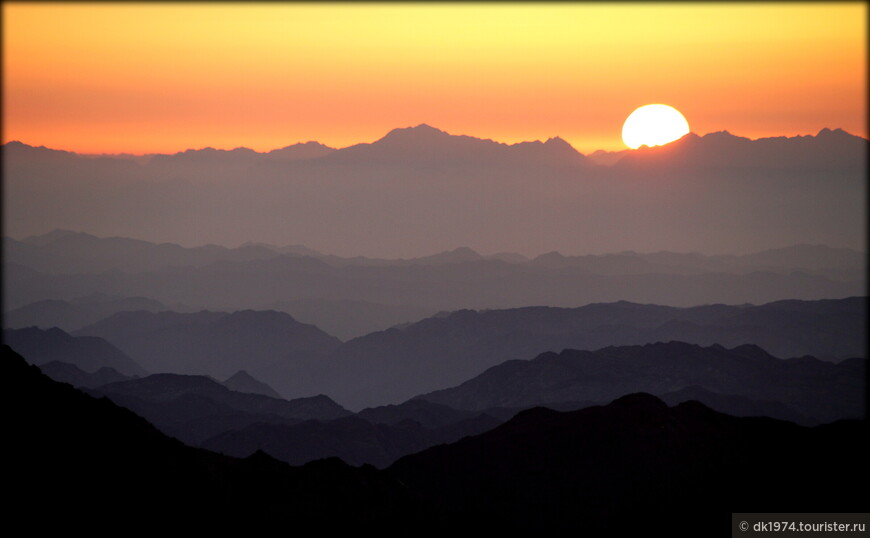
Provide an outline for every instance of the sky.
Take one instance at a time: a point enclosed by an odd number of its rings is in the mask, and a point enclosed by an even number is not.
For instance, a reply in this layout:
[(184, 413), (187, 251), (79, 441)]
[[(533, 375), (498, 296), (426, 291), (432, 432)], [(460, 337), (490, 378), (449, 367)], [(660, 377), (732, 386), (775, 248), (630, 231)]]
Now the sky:
[(582, 152), (623, 150), (622, 123), (636, 107), (653, 103), (669, 104), (682, 112), (697, 135), (723, 130), (750, 138), (813, 134), (828, 126), (867, 138), (867, 3), (555, 3), (551, 4), (497, 3), (96, 3), (3, 2), (3, 140), (86, 153), (168, 153), (203, 147), (230, 149), (242, 146), (265, 151), (312, 140), (337, 148), (376, 140), (392, 129), (426, 123), (448, 132), (512, 143), (560, 136)]

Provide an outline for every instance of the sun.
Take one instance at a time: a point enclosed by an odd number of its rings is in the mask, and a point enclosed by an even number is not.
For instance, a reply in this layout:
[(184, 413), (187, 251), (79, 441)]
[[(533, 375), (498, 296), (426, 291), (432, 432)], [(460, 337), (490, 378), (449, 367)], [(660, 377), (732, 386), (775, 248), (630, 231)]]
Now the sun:
[(676, 140), (690, 132), (688, 123), (683, 115), (673, 107), (662, 104), (650, 104), (638, 108), (628, 116), (623, 126), (622, 137), (625, 144), (632, 149), (636, 149), (642, 145), (650, 146), (659, 146)]

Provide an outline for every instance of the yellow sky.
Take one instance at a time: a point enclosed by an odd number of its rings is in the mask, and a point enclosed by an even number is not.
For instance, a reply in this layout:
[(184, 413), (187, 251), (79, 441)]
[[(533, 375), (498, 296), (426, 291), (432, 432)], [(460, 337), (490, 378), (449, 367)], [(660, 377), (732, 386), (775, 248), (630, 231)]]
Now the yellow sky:
[(337, 148), (375, 140), (393, 128), (427, 123), (452, 133), (512, 142), (561, 136), (582, 152), (625, 149), (620, 137), (623, 121), (636, 106), (662, 102), (680, 109), (696, 134), (724, 130), (747, 137), (812, 134), (824, 127), (839, 127), (866, 138), (866, 3), (533, 4), (393, 3), (384, 4), (64, 3), (3, 2), (4, 139), (82, 152), (173, 152), (191, 148), (244, 146), (263, 151), (313, 139)]

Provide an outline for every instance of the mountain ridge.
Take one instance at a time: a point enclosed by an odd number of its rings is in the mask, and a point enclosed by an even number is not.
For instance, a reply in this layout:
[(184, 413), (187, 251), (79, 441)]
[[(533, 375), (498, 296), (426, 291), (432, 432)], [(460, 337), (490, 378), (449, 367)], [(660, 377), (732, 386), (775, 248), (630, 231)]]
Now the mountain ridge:
[[(372, 142), (360, 142), (340, 148), (334, 148), (316, 141), (298, 142), (289, 145), (262, 151), (257, 151), (243, 146), (227, 149), (216, 148), (209, 146), (198, 148), (189, 148), (171, 153), (119, 154), (106, 154), (80, 153), (74, 151), (47, 147), (43, 145), (36, 146), (17, 140), (8, 141), (0, 147), (15, 151), (44, 150), (70, 155), (106, 158), (112, 158), (118, 155), (138, 157), (193, 155), (200, 153), (218, 155), (240, 154), (277, 155), (288, 150), (305, 149), (323, 150), (326, 154), (357, 146), (366, 145), (370, 146), (379, 143), (393, 143), (397, 141), (404, 143), (409, 139), (429, 141), (443, 139), (451, 137), (466, 140), (481, 141), (507, 147), (514, 147), (530, 144), (572, 146), (558, 135), (543, 141), (537, 140), (511, 143), (499, 142), (492, 139), (480, 138), (468, 134), (455, 135), (424, 123), (414, 126), (393, 128), (380, 138)], [(865, 139), (839, 128), (823, 127), (816, 134), (768, 136), (760, 137), (754, 139), (733, 134), (727, 130), (715, 131), (700, 135), (694, 132), (688, 133), (679, 139), (697, 141), (710, 137), (710, 140), (736, 140), (753, 142), (764, 141), (798, 141), (821, 138), (843, 140), (848, 137)], [(607, 154), (639, 151), (630, 149), (615, 151), (597, 149), (585, 154), (578, 152), (582, 156), (590, 156), (599, 152)], [(643, 151), (665, 146), (645, 147)]]

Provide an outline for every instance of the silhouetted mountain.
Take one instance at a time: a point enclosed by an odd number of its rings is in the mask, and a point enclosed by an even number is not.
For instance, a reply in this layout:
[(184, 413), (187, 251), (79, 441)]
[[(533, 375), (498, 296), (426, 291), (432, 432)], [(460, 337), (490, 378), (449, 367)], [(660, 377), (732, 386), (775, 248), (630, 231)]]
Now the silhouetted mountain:
[(864, 502), (851, 486), (855, 476), (868, 476), (866, 422), (850, 421), (810, 429), (766, 418), (737, 418), (715, 412), (696, 402), (687, 402), (671, 408), (648, 394), (631, 394), (606, 406), (565, 413), (539, 408), (526, 411), (493, 430), (449, 445), (434, 447), (399, 460), (388, 469), (392, 475), (454, 515), (456, 525), (476, 530), (495, 527), (525, 532), (544, 529), (600, 535), (635, 535), (647, 532), (651, 525), (680, 534), (695, 534), (699, 524), (708, 524), (715, 513), (732, 512), (863, 510)]
[(560, 268), (575, 267), (600, 275), (618, 275), (654, 273), (671, 274), (696, 274), (721, 272), (740, 274), (757, 271), (770, 271), (784, 273), (800, 271), (837, 279), (855, 279), (866, 266), (866, 254), (851, 249), (802, 244), (741, 255), (719, 255), (707, 256), (697, 253), (677, 253), (664, 251), (651, 253), (624, 252), (598, 255), (568, 256), (555, 252), (546, 253), (530, 260), (517, 253), (482, 255), (467, 246), (431, 255), (407, 259), (391, 259), (326, 255), (302, 245), (277, 246), (249, 241), (234, 249), (210, 245), (188, 248), (169, 243), (159, 244), (119, 237), (100, 238), (87, 234), (65, 230), (55, 230), (50, 233), (18, 241), (7, 237), (4, 241), (8, 260), (47, 273), (107, 272), (116, 270), (147, 272), (170, 267), (199, 267), (221, 261), (247, 261), (268, 260), (283, 255), (312, 257), (335, 267), (359, 266), (374, 267), (468, 263), (484, 260), (497, 260), (513, 264), (529, 263), (536, 267)]
[(616, 151), (597, 150), (587, 156), (590, 161), (601, 166), (612, 166), (626, 155), (633, 151), (627, 148), (626, 150)]
[(94, 372), (104, 367), (108, 367), (128, 376), (147, 375), (147, 371), (123, 352), (102, 338), (90, 336), (72, 336), (57, 328), (45, 330), (34, 327), (20, 329), (4, 329), (2, 342), (24, 356), (33, 364), (40, 365), (54, 361), (62, 362), (74, 365), (86, 372)]
[(780, 402), (756, 400), (734, 395), (716, 393), (699, 386), (692, 386), (658, 396), (670, 407), (688, 401), (697, 401), (719, 412), (739, 417), (750, 416), (759, 417), (763, 416), (807, 426), (817, 425), (817, 420), (809, 419)]
[(88, 158), (65, 152), (9, 144), (4, 149), (4, 198), (9, 202), (6, 232), (15, 237), (43, 234), (57, 228), (84, 230), (99, 235), (132, 235), (157, 241), (241, 243), (252, 239), (279, 244), (298, 242), (303, 229), (306, 243), (328, 252), (412, 257), (465, 244), (480, 251), (579, 252), (638, 249), (719, 252), (745, 252), (801, 242), (860, 248), (864, 245), (867, 140), (836, 130), (823, 130), (814, 136), (749, 140), (723, 133), (687, 137), (666, 146), (630, 151), (612, 167), (596, 165), (560, 139), (509, 145), (467, 136), (457, 136), (423, 125), (392, 131), (379, 140), (326, 153), (320, 157), (285, 160), (241, 148), (229, 151), (206, 149), (152, 157), (144, 164), (117, 157)]
[(543, 254), (529, 262), (535, 266), (553, 268), (576, 268), (600, 275), (641, 275), (650, 273), (696, 275), (709, 273), (745, 274), (755, 272), (773, 272), (783, 274), (801, 272), (842, 281), (860, 281), (867, 268), (866, 254), (849, 249), (828, 247), (823, 245), (795, 245), (788, 247), (741, 255), (722, 255), (706, 256), (696, 253), (657, 252), (644, 254), (633, 252), (600, 255), (566, 256), (556, 252)]
[(282, 397), (267, 384), (254, 378), (244, 370), (240, 370), (236, 374), (225, 380), (222, 384), (231, 390), (237, 392), (259, 394), (280, 399)]
[[(706, 345), (718, 344), (729, 346), (756, 343), (782, 357), (812, 355), (833, 359), (864, 356), (866, 350), (867, 298), (852, 298), (832, 301), (786, 301), (757, 306), (708, 305), (686, 309), (624, 302), (590, 305), (572, 309), (537, 307), (504, 310), (478, 311), (465, 310), (426, 319), (403, 327), (370, 334), (347, 342), (332, 352), (321, 390), (352, 409), (404, 400), (436, 388), (457, 385), (495, 365), (514, 359), (527, 360), (545, 351), (567, 349), (596, 349), (610, 345), (642, 344), (661, 341), (677, 340)], [(604, 401), (596, 398), (573, 397), (569, 399)], [(490, 406), (508, 405), (491, 401)]]
[[(5, 485), (17, 493), (11, 500), (11, 523), (44, 514), (46, 505), (66, 523), (81, 524), (93, 519), (92, 506), (98, 505), (109, 521), (134, 520), (147, 508), (150, 523), (195, 523), (201, 528), (232, 524), (308, 525), (405, 530), (425, 520), (428, 529), (575, 531), (610, 534), (640, 531), (659, 524), (679, 533), (708, 523), (717, 511), (748, 512), (862, 511), (863, 498), (854, 494), (854, 481), (867, 475), (868, 431), (864, 422), (846, 421), (810, 429), (766, 418), (737, 418), (717, 413), (694, 401), (670, 408), (653, 396), (636, 394), (620, 398), (609, 405), (565, 413), (544, 409), (530, 409), (488, 432), (402, 458), (383, 474), (370, 467), (352, 468), (333, 458), (294, 468), (279, 463), (260, 451), (243, 461), (191, 448), (160, 434), (144, 420), (104, 399), (95, 400), (66, 385), (52, 382), (4, 346), (1, 378), (7, 385), (2, 408), (16, 410), (5, 415), (7, 455), (20, 471), (7, 474)], [(416, 499), (416, 492), (434, 506), (430, 509)], [(81, 484), (99, 485), (82, 495)]]
[(188, 374), (206, 374), (223, 379), (243, 369), (259, 379), (265, 380), (281, 394), (309, 395), (313, 393), (300, 394), (299, 373), (305, 371), (339, 345), (340, 341), (311, 325), (299, 323), (286, 313), (270, 311), (239, 311), (234, 313), (214, 312), (201, 312), (193, 314), (134, 312), (120, 313), (80, 330), (75, 334), (103, 336), (125, 351), (152, 371)]
[(443, 427), (480, 416), (480, 412), (458, 410), (442, 405), (433, 403), (423, 400), (416, 399), (407, 401), (398, 405), (390, 405), (364, 409), (356, 415), (375, 424), (395, 425), (407, 421), (413, 421), (427, 428), (436, 428)]
[[(262, 247), (272, 258), (241, 261), (220, 260), (207, 265), (168, 268), (144, 272), (110, 272), (94, 274), (53, 274), (41, 272), (7, 259), (4, 299), (7, 310), (46, 299), (66, 300), (95, 293), (132, 297), (148, 297), (168, 305), (182, 304), (201, 309), (217, 310), (262, 309), (290, 301), (324, 301), (334, 308), (336, 302), (369, 303), (436, 312), (464, 308), (507, 308), (536, 304), (564, 306), (619, 300), (682, 306), (713, 303), (756, 304), (785, 299), (809, 300), (846, 297), (866, 294), (865, 264), (807, 270), (791, 267), (764, 269), (690, 255), (616, 255), (573, 259), (562, 255), (560, 263), (547, 262), (509, 263), (492, 256), (481, 259), (430, 264), (421, 259), (366, 265), (374, 260), (336, 262), (333, 258), (283, 255)], [(469, 251), (460, 251), (459, 257), (469, 256)]]
[(305, 143), (299, 143), (270, 151), (266, 155), (270, 160), (279, 161), (287, 161), (319, 158), (330, 154), (337, 150), (316, 142), (310, 141)]
[(347, 530), (401, 528), (432, 516), (400, 483), (370, 467), (353, 468), (336, 459), (317, 461), (302, 467), (290, 467), (259, 452), (243, 461), (188, 447), (162, 434), (140, 417), (106, 399), (96, 400), (65, 384), (52, 381), (4, 345), (0, 365), (4, 387), (1, 392), (4, 430), (4, 457), (15, 464), (4, 476), (4, 487), (12, 494), (5, 501), (7, 525), (36, 525), (48, 515), (76, 528), (93, 524), (96, 516), (103, 524), (118, 525), (145, 518), (137, 524), (144, 528), (191, 526), (204, 530), (255, 525), (331, 528)]
[(23, 264), (42, 272), (71, 274), (82, 273), (99, 273), (111, 271), (143, 272), (175, 267), (198, 267), (222, 260), (244, 261), (275, 258), (280, 255), (271, 249), (260, 246), (245, 246), (233, 249), (215, 245), (187, 248), (171, 243), (157, 244), (141, 240), (119, 237), (100, 238), (89, 234), (72, 232), (64, 230), (56, 230), (45, 235), (32, 237), (19, 241), (4, 237), (4, 253), (12, 261)]
[[(730, 349), (717, 345), (706, 347), (677, 342), (631, 346), (609, 347), (593, 351), (564, 350), (560, 353), (546, 352), (531, 360), (512, 360), (491, 368), (482, 374), (456, 387), (421, 395), (421, 399), (459, 409), (482, 410), (492, 407), (519, 407), (569, 401), (607, 401), (632, 392), (665, 394), (696, 386), (715, 393), (783, 404), (808, 419), (821, 423), (847, 418), (864, 418), (866, 359), (852, 359), (834, 364), (807, 357), (783, 360), (771, 356), (757, 346), (745, 345)], [(715, 406), (722, 401), (710, 400)]]
[(107, 384), (131, 379), (131, 376), (126, 376), (109, 367), (103, 367), (92, 373), (86, 372), (76, 365), (57, 361), (51, 361), (40, 365), (40, 370), (46, 375), (56, 381), (70, 384), (78, 388), (93, 388)]
[(671, 144), (628, 152), (616, 164), (616, 168), (644, 167), (648, 170), (663, 167), (673, 168), (682, 167), (735, 170), (739, 169), (766, 170), (842, 170), (857, 171), (867, 169), (866, 155), (860, 155), (867, 150), (867, 141), (842, 130), (823, 128), (816, 136), (773, 137), (754, 140), (733, 135), (727, 131), (711, 133), (701, 136), (691, 133)]
[(483, 415), (477, 416), (436, 428), (427, 428), (416, 422), (408, 420), (393, 424), (374, 423), (356, 416), (327, 421), (308, 421), (297, 424), (257, 423), (240, 429), (219, 434), (201, 444), (204, 448), (239, 457), (246, 457), (258, 450), (262, 450), (285, 462), (297, 465), (321, 458), (335, 456), (353, 465), (370, 464), (380, 468), (386, 467), (401, 457), (440, 444), (453, 442), (467, 436), (482, 433), (498, 425), (502, 421)]
[(324, 255), (316, 250), (310, 248), (303, 245), (288, 245), (281, 247), (266, 243), (247, 241), (241, 245), (240, 248), (253, 247), (261, 247), (269, 249), (282, 254), (291, 254), (303, 256), (319, 257), (323, 257)]
[(588, 166), (585, 157), (560, 138), (552, 138), (544, 142), (525, 142), (511, 145), (465, 136), (452, 135), (425, 124), (414, 127), (393, 129), (382, 138), (370, 144), (364, 143), (341, 149), (324, 158), (325, 162), (359, 165), (386, 164), (390, 165), (431, 166), (437, 167), (478, 164), (494, 166), (513, 165), (535, 165)]
[(771, 249), (742, 256), (715, 256), (714, 259), (724, 262), (758, 269), (789, 268), (793, 270), (818, 271), (854, 268), (867, 265), (866, 254), (845, 248), (833, 248), (822, 245), (808, 245), (802, 244), (776, 249)]
[(433, 314), (436, 309), (423, 306), (386, 304), (367, 301), (317, 299), (298, 299), (264, 304), (263, 308), (287, 313), (300, 322), (309, 323), (342, 340), (347, 340), (373, 332), (387, 329), (401, 323), (420, 320)]
[(404, 455), (491, 429), (503, 421), (478, 413), (458, 411), (425, 402), (409, 402), (392, 410), (373, 410), (357, 418), (324, 395), (287, 401), (245, 391), (233, 390), (205, 376), (186, 376), (171, 374), (155, 374), (144, 378), (106, 384), (88, 391), (93, 396), (104, 396), (144, 417), (161, 431), (186, 443), (240, 457), (247, 457), (261, 449), (290, 464), (302, 464), (318, 459), (337, 457), (353, 465), (369, 464), (384, 467)]
[(68, 332), (75, 331), (118, 312), (142, 310), (154, 312), (171, 309), (160, 302), (141, 297), (129, 298), (108, 297), (103, 294), (96, 294), (86, 297), (82, 297), (67, 301), (50, 299), (29, 304), (5, 313), (3, 317), (4, 328), (21, 328), (35, 326), (45, 329), (56, 327)]
[(155, 374), (144, 378), (103, 385), (90, 392), (96, 395), (103, 395), (143, 416), (162, 431), (187, 443), (196, 444), (222, 432), (241, 428), (259, 422), (293, 423), (310, 419), (331, 420), (351, 414), (325, 395), (288, 401), (259, 394), (235, 391), (206, 376), (190, 376), (171, 374)]
[(478, 413), (458, 411), (425, 402), (409, 402), (392, 410), (380, 409), (355, 417), (324, 395), (287, 401), (244, 391), (231, 390), (206, 376), (186, 376), (171, 374), (156, 374), (143, 378), (100, 386), (87, 392), (95, 396), (105, 396), (145, 418), (164, 433), (189, 444), (244, 458), (260, 450), (288, 463), (301, 464), (318, 459), (336, 457), (354, 465), (369, 464), (384, 467), (404, 455), (490, 429), (503, 421)]

